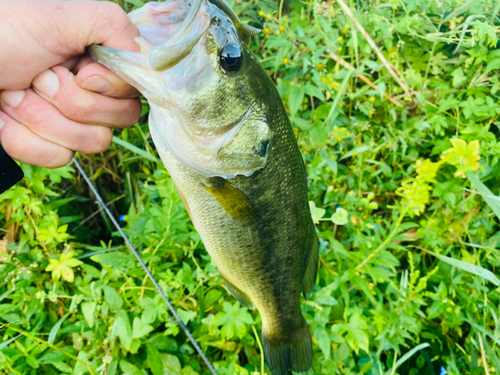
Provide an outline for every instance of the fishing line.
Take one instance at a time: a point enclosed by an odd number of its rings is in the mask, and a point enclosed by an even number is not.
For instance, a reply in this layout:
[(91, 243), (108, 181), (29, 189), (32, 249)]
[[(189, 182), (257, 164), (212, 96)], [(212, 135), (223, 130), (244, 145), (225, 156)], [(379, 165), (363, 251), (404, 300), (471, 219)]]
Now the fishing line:
[(174, 307), (159, 285), (152, 273), (150, 271), (140, 255), (114, 217), (95, 187), (92, 183), (80, 164), (79, 163), (76, 158), (73, 158), (73, 162), (82, 175), (96, 197), (98, 202), (106, 213), (123, 238), (125, 242), (134, 255), (135, 256), (160, 295), (170, 310), (171, 313), (194, 347), (212, 374), (217, 375), (217, 374), (211, 363), (205, 355), (203, 351), (194, 338), (177, 313)]

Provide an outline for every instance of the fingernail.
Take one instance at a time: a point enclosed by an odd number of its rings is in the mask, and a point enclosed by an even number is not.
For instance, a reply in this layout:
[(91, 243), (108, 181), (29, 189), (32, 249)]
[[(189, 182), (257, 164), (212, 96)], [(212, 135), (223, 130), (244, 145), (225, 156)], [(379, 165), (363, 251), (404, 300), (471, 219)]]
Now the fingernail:
[(105, 79), (101, 77), (97, 76), (93, 76), (87, 80), (82, 83), (81, 86), (83, 89), (99, 93), (107, 93), (112, 91), (112, 87), (110, 83)]
[(1, 117), (0, 119), (0, 130), (4, 127), (5, 123), (5, 122)]
[(1, 92), (0, 100), (12, 108), (16, 108), (21, 102), (25, 96), (25, 92), (24, 90), (16, 91), (10, 91), (6, 90)]
[(60, 87), (59, 77), (51, 70), (47, 70), (35, 77), (32, 83), (33, 86), (36, 91), (49, 98), (54, 97), (57, 93)]

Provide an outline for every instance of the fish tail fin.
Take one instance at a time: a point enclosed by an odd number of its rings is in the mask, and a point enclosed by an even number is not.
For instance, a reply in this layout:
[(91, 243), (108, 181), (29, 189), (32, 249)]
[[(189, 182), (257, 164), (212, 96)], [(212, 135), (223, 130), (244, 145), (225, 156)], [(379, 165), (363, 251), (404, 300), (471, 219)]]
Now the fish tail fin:
[(312, 291), (315, 285), (318, 267), (319, 259), (318, 239), (313, 227), (313, 234), (311, 237), (311, 247), (310, 254), (306, 270), (303, 277), (302, 282), (302, 292), (306, 300)]
[(263, 347), (266, 361), (273, 375), (288, 375), (289, 371), (300, 372), (307, 372), (312, 365), (312, 360), (313, 356), (311, 334), (310, 336), (309, 327), (302, 316), (302, 326), (290, 334), (285, 338), (274, 338), (263, 329), (262, 335)]

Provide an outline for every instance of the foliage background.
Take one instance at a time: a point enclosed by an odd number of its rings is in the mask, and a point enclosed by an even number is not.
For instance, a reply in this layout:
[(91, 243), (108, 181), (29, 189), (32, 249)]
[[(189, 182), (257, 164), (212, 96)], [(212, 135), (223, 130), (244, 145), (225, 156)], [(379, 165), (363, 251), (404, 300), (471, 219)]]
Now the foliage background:
[[(321, 263), (313, 297), (301, 304), (314, 338), (314, 365), (308, 374), (492, 374), (500, 372), (500, 281), (495, 275), (500, 265), (499, 186), (499, 83), (500, 53), (497, 49), (500, 4), (492, 0), (431, 0), (347, 1), (348, 6), (377, 46), (374, 50), (336, 1), (290, 1), (283, 5), (260, 0), (231, 4), (243, 20), (264, 29), (250, 44), (282, 94), (307, 165), (312, 213), (319, 232)], [(0, 372), (11, 374), (116, 374), (191, 375), (208, 373), (114, 229), (72, 165), (54, 171), (24, 165), (25, 181), (0, 197), (0, 310)], [(104, 155), (78, 156), (173, 303), (220, 374), (270, 374), (267, 368), (261, 369), (259, 315), (241, 306), (229, 295), (185, 211), (171, 179), (157, 158), (147, 127), (147, 103), (139, 124), (115, 134), (119, 139)], [(396, 82), (376, 53), (378, 49), (394, 67), (407, 92)], [(141, 4), (140, 0), (121, 3), (128, 11)], [(338, 62), (339, 57), (348, 62), (353, 70)], [(360, 75), (377, 84), (376, 88), (366, 83)]]

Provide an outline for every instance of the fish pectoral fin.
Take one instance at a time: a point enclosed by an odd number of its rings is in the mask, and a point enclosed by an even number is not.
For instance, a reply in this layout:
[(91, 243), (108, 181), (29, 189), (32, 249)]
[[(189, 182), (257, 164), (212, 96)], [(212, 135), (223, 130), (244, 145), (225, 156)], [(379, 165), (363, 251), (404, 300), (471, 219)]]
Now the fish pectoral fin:
[(310, 253), (306, 269), (302, 281), (302, 292), (306, 300), (312, 291), (314, 287), (316, 280), (317, 272), (318, 268), (319, 258), (318, 239), (316, 234), (314, 228), (312, 228), (312, 233), (310, 241)]
[(215, 177), (210, 179), (211, 185), (203, 185), (208, 192), (214, 197), (227, 214), (236, 219), (246, 222), (251, 222), (257, 219), (257, 213), (253, 204), (238, 187), (223, 178)]
[(251, 301), (246, 294), (245, 294), (239, 289), (229, 282), (228, 282), (226, 278), (221, 274), (221, 277), (231, 294), (244, 306), (251, 310), (254, 310), (255, 308), (254, 304)]

